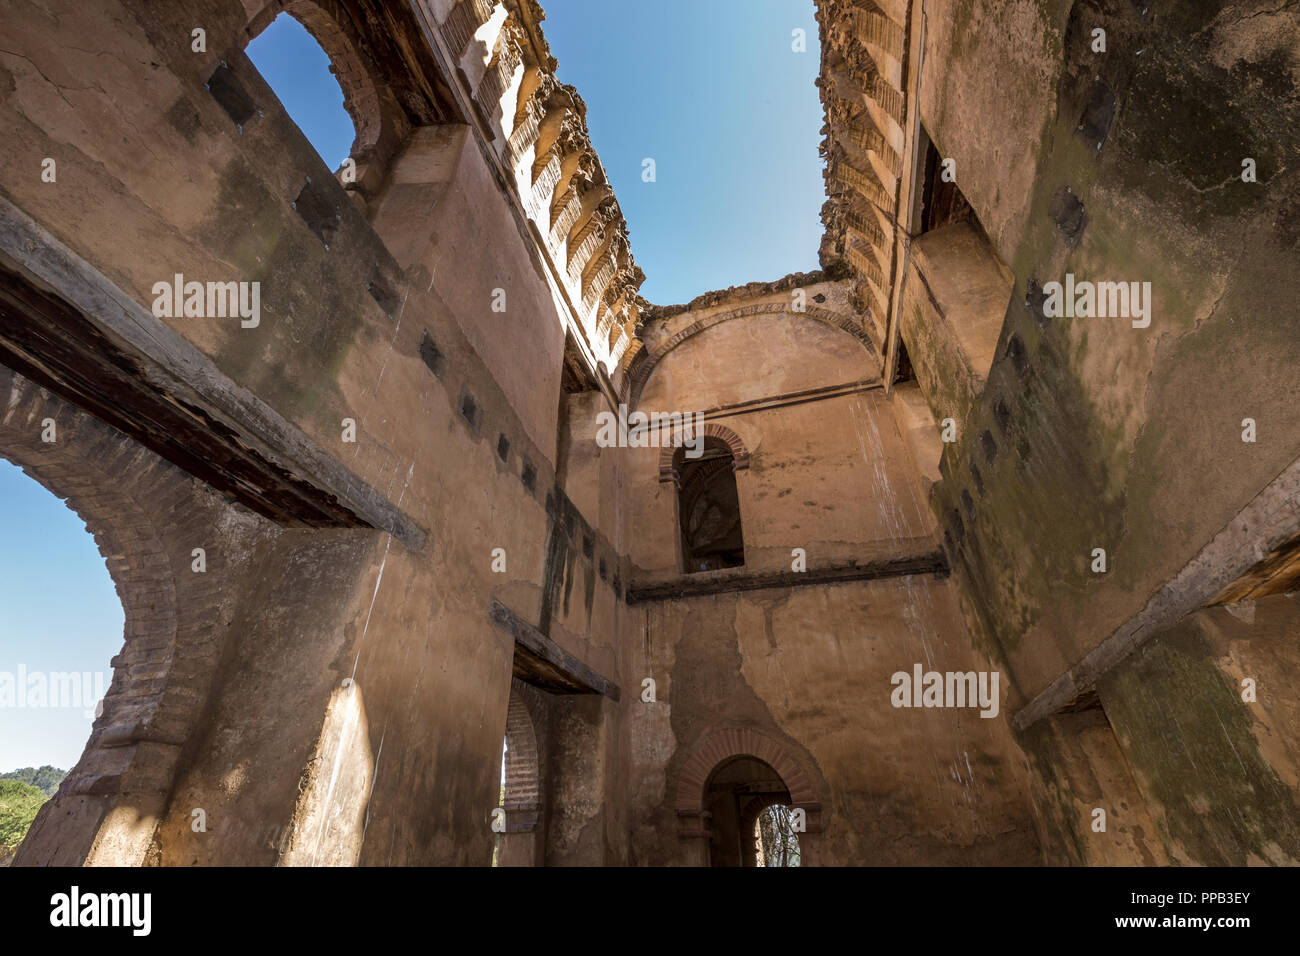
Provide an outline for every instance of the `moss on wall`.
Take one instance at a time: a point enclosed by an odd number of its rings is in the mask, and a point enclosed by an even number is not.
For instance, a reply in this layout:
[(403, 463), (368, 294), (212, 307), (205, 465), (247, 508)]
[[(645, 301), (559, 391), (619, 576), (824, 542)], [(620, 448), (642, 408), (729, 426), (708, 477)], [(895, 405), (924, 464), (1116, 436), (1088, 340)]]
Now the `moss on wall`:
[(1213, 649), (1195, 621), (1188, 621), (1150, 642), (1144, 650), (1110, 672), (1098, 686), (1118, 739), (1137, 781), (1153, 806), (1158, 807), (1157, 826), (1173, 860), (1207, 865), (1296, 864), (1300, 859), (1300, 805), (1294, 791), (1282, 782), (1261, 750), (1252, 725), (1257, 718), (1233, 681), (1215, 664)]

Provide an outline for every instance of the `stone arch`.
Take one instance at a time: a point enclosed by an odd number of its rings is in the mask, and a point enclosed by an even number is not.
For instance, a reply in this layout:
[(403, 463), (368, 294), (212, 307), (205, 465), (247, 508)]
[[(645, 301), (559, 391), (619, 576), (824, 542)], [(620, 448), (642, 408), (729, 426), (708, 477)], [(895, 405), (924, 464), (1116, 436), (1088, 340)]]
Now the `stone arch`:
[(629, 407), (636, 408), (645, 385), (657, 365), (671, 352), (688, 339), (727, 321), (763, 314), (787, 314), (811, 319), (850, 334), (871, 354), (875, 355), (875, 349), (865, 331), (852, 317), (811, 305), (802, 312), (792, 312), (787, 302), (766, 302), (747, 306), (706, 316), (685, 327), (651, 349), (645, 349), (625, 355), (623, 396)]
[(537, 821), (540, 807), (540, 772), (537, 739), (532, 717), (522, 696), (512, 687), (507, 711), (505, 769), (505, 794), (503, 805), (506, 812), (507, 833), (531, 830)]
[[(171, 790), (184, 747), (197, 724), (215, 673), (225, 621), (219, 590), (207, 587), (206, 575), (191, 574), (191, 544), (204, 542), (211, 571), (223, 564), (221, 536), (213, 531), (215, 514), (231, 514), (231, 507), (204, 485), (133, 440), (7, 368), (0, 366), (0, 454), (65, 502), (84, 521), (105, 560), (124, 612), (123, 644), (111, 661), (113, 674), (83, 753), (54, 796), (42, 807), (16, 857), (15, 865), (139, 865), (144, 861)], [(42, 441), (42, 423), (54, 420), (56, 441)]]
[(420, 32), (410, 12), (396, 6), (382, 11), (366, 0), (264, 0), (262, 7), (249, 17), (241, 38), (244, 47), (284, 12), (299, 21), (325, 52), (343, 93), (345, 110), (352, 119), (356, 134), (349, 156), (357, 163), (356, 180), (347, 187), (370, 200), (382, 185), (392, 161), (415, 128), (458, 120), (455, 110), (424, 83), (420, 72), (432, 73), (433, 63), (410, 61), (415, 54), (401, 42), (403, 36)]
[[(702, 809), (704, 788), (710, 775), (719, 764), (734, 757), (751, 756), (768, 764), (779, 774), (789, 790), (793, 807), (821, 807), (814, 785), (815, 778), (804, 757), (797, 754), (793, 748), (765, 732), (752, 727), (732, 727), (713, 730), (700, 738), (678, 774), (676, 805), (678, 814), (698, 814)], [(809, 828), (813, 824), (809, 812)]]
[(338, 0), (289, 0), (270, 4), (250, 22), (247, 40), (252, 41), (283, 12), (297, 20), (317, 42), (328, 58), (344, 97), (344, 108), (352, 120), (356, 133), (350, 155), (358, 161), (379, 143), (384, 119), (380, 105), (379, 94), (372, 70), (343, 25), (351, 21)]
[(285, 11), (301, 23), (326, 53), (344, 96), (344, 108), (352, 119), (356, 132), (356, 138), (350, 153), (355, 159), (367, 158), (381, 140), (384, 122), (379, 90), (374, 75), (351, 37), (341, 24), (349, 21), (341, 18), (343, 11), (341, 5), (333, 0), (296, 0), (285, 4)]
[[(704, 733), (693, 747), (678, 773), (675, 800), (679, 839), (690, 846), (694, 865), (705, 865), (708, 859), (709, 819), (705, 809), (706, 789), (714, 771), (736, 758), (750, 757), (765, 763), (779, 775), (789, 795), (791, 807), (805, 810), (806, 830), (800, 834), (800, 846), (804, 865), (812, 865), (817, 857), (816, 841), (823, 828), (821, 813), (820, 778), (810, 757), (798, 746), (752, 726), (723, 726)], [(814, 836), (805, 842), (804, 834)]]
[[(725, 442), (731, 451), (734, 471), (747, 470), (750, 465), (750, 453), (740, 436), (725, 426), (714, 423), (707, 423), (704, 430), (704, 438), (715, 438)], [(661, 450), (659, 462), (659, 482), (679, 482), (680, 476), (676, 455), (680, 448), (666, 444)]]

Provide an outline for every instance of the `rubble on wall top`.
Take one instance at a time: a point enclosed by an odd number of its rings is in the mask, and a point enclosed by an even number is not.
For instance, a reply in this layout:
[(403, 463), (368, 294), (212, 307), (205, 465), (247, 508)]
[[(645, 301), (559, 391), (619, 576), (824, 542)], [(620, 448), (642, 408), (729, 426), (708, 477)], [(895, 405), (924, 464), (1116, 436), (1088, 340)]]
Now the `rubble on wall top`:
[(641, 298), (644, 321), (658, 320), (723, 304), (762, 297), (841, 278), (824, 270), (817, 270), (810, 272), (799, 272), (791, 273), (779, 279), (765, 282), (757, 281), (707, 292), (693, 298), (689, 303), (661, 306), (653, 305)]

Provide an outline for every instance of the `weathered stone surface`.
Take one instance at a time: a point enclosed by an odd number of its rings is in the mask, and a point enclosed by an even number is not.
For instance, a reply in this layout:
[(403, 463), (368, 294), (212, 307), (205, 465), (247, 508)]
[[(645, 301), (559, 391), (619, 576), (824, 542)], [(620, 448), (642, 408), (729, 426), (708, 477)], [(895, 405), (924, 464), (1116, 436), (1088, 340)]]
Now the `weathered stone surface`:
[[(776, 801), (804, 810), (803, 864), (1293, 864), (1299, 859), (1295, 695), (1299, 618), (1293, 594), (1300, 351), (1296, 18), (1252, 3), (1130, 5), (1093, 0), (818, 1), (827, 196), (821, 271), (703, 293), (684, 306), (647, 303), (618, 200), (591, 142), (581, 92), (560, 83), (532, 0), (43, 2), (1, 8), (0, 450), (79, 513), (100, 546), (126, 612), (124, 643), (86, 751), (19, 851), (18, 864), (432, 865), (676, 865), (743, 862), (756, 813)], [(241, 49), (282, 11), (301, 20), (331, 58), (357, 131), (354, 179), (327, 170)], [(1048, 285), (1078, 280), (1150, 283), (1149, 322), (1047, 315)], [(620, 405), (633, 412), (700, 413), (706, 455), (695, 466), (671, 448), (596, 440)], [(261, 319), (152, 313), (155, 283), (260, 283)], [(893, 690), (913, 670), (1000, 677), (994, 708), (901, 706)], [(190, 48), (194, 20), (206, 24), (208, 51)]]

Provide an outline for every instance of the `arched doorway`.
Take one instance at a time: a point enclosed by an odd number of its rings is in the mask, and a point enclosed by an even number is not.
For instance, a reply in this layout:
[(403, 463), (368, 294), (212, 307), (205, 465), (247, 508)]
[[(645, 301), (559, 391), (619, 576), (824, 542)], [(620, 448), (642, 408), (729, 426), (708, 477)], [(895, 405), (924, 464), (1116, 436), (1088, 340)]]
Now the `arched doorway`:
[(775, 806), (790, 808), (790, 825), (798, 844), (800, 866), (815, 864), (822, 826), (820, 790), (825, 786), (810, 756), (793, 741), (754, 727), (722, 727), (700, 736), (678, 774), (676, 809), (684, 852), (683, 861), (691, 865), (757, 866), (756, 826), (763, 812)]
[(791, 800), (789, 791), (780, 774), (764, 761), (748, 756), (737, 756), (724, 761), (716, 767), (705, 786), (705, 808), (710, 820), (709, 847), (710, 866), (758, 866), (760, 853), (755, 837), (761, 814), (775, 806), (789, 806)]

